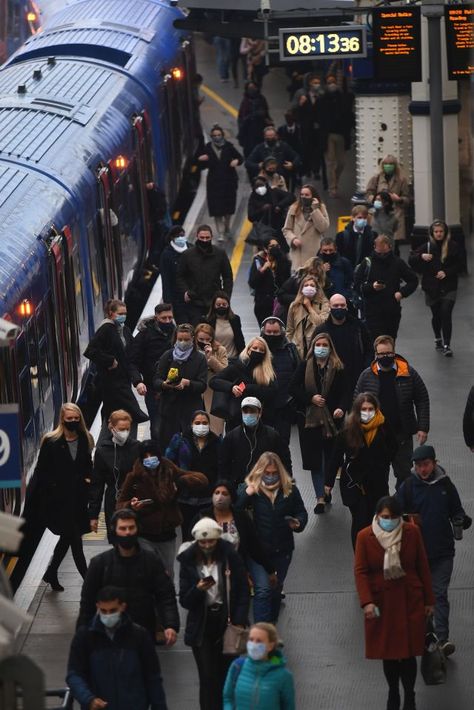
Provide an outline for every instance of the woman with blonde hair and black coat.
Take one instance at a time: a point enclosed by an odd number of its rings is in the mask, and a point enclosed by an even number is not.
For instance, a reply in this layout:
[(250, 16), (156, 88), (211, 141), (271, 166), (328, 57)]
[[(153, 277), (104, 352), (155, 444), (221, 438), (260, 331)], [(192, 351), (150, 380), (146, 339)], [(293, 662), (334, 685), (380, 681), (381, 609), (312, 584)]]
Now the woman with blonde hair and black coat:
[(64, 591), (58, 580), (58, 569), (70, 546), (75, 564), (81, 576), (85, 577), (87, 565), (83, 551), (82, 536), (91, 531), (87, 507), (88, 507), (89, 487), (92, 475), (92, 465), (91, 452), (94, 446), (94, 440), (88, 431), (80, 408), (75, 403), (65, 403), (61, 408), (58, 426), (54, 430), (43, 437), (33, 480), (32, 499), (38, 507), (41, 522), (55, 534), (60, 536), (54, 549), (53, 556), (43, 579), (55, 591)]
[(227, 431), (241, 424), (241, 410), (240, 405), (243, 397), (256, 397), (264, 405), (262, 420), (266, 424), (265, 409), (270, 407), (276, 395), (276, 377), (272, 364), (272, 355), (266, 342), (262, 337), (258, 336), (250, 340), (240, 355), (238, 360), (222, 370), (210, 380), (209, 387), (218, 392), (224, 392), (230, 394), (230, 405), (228, 409)]
[(325, 513), (325, 494), (324, 487), (326, 475), (333, 452), (335, 437), (345, 414), (350, 405), (351, 394), (342, 363), (336, 352), (332, 339), (327, 333), (321, 333), (316, 335), (312, 341), (305, 360), (298, 367), (290, 385), (290, 392), (297, 401), (299, 437), (304, 470), (310, 470), (316, 497), (315, 514)]
[(301, 280), (296, 298), (290, 306), (287, 319), (287, 339), (296, 345), (299, 354), (302, 359), (306, 357), (316, 327), (323, 323), (329, 318), (330, 312), (329, 302), (324, 293), (320, 284), (314, 276), (306, 276)]

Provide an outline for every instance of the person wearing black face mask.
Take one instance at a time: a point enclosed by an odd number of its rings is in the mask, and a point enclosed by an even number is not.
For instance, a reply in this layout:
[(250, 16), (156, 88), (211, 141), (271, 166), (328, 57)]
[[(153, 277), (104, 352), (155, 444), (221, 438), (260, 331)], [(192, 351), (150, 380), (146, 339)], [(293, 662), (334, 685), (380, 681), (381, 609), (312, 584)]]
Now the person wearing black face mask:
[(245, 344), (240, 317), (234, 313), (230, 305), (230, 300), (228, 294), (223, 291), (217, 291), (213, 297), (210, 309), (206, 317), (206, 321), (214, 328), (215, 338), (219, 343), (225, 347), (229, 360), (234, 360), (244, 348)]
[(336, 294), (341, 294), (350, 301), (353, 295), (352, 286), (354, 277), (352, 264), (348, 259), (338, 254), (335, 238), (329, 237), (323, 237), (321, 240), (320, 248), (317, 255), (323, 262), (323, 266), (329, 285), (327, 291), (328, 297)]
[(264, 127), (272, 122), (267, 101), (257, 86), (252, 80), (246, 83), (243, 97), (239, 108), (238, 117), (238, 133), (237, 138), (239, 143), (242, 147), (245, 158), (251, 153), (253, 149), (260, 141)]
[(202, 154), (198, 158), (198, 163), (201, 170), (207, 169), (206, 189), (208, 210), (209, 214), (215, 219), (218, 241), (223, 242), (225, 238), (230, 236), (230, 224), (231, 216), (235, 213), (238, 182), (237, 166), (242, 165), (243, 158), (230, 141), (225, 139), (223, 129), (215, 123), (211, 130), (211, 141), (207, 143)]
[(203, 321), (212, 301), (214, 295), (217, 290), (223, 287), (225, 292), (230, 296), (233, 288), (233, 275), (230, 262), (224, 250), (216, 247), (212, 243), (213, 234), (211, 228), (207, 225), (201, 225), (197, 228), (195, 246), (184, 252), (178, 266), (177, 281), (178, 287), (182, 290), (192, 325)]
[(263, 248), (253, 258), (248, 280), (249, 287), (254, 291), (254, 312), (259, 324), (273, 313), (273, 307), (276, 292), (291, 275), (291, 265), (287, 256), (282, 252), (276, 239), (269, 239)]
[(77, 628), (89, 625), (96, 611), (96, 600), (98, 592), (104, 586), (116, 586), (126, 591), (127, 599), (127, 612), (133, 621), (146, 629), (155, 641), (160, 622), (164, 628), (165, 645), (171, 646), (175, 643), (180, 626), (174, 586), (170, 578), (166, 573), (160, 557), (154, 552), (142, 547), (138, 539), (137, 513), (127, 509), (116, 511), (111, 521), (114, 543), (114, 547), (92, 558), (82, 588)]
[(289, 386), (292, 378), (300, 362), (300, 358), (295, 344), (289, 342), (286, 336), (285, 327), (282, 321), (276, 317), (270, 316), (262, 322), (261, 334), (267, 343), (272, 354), (272, 362), (276, 377), (277, 387), (277, 394), (272, 411), (273, 419), (269, 422), (279, 433), (284, 443), (289, 446), (291, 433), (291, 428), (295, 415), (295, 407), (293, 399), (289, 392)]
[(262, 420), (266, 423), (268, 418), (272, 418), (271, 411), (277, 391), (275, 375), (271, 362), (271, 354), (267, 344), (263, 338), (257, 337), (250, 341), (240, 355), (239, 359), (225, 368), (210, 380), (209, 385), (215, 391), (228, 393), (229, 398), (226, 421), (227, 431), (240, 425), (241, 421), (240, 405), (243, 397), (257, 397), (265, 406)]
[(411, 473), (413, 446), (413, 435), (416, 434), (418, 445), (424, 444), (428, 436), (430, 421), (430, 404), (428, 391), (420, 375), (403, 357), (395, 353), (395, 341), (390, 335), (381, 335), (374, 341), (375, 359), (370, 366), (361, 373), (355, 389), (354, 396), (367, 391), (372, 394), (380, 401), (380, 408), (388, 424), (395, 433), (397, 440), (397, 451), (391, 462), (397, 482), (397, 488)]
[(267, 182), (271, 189), (277, 188), (284, 191), (288, 190), (285, 179), (278, 171), (278, 164), (276, 159), (272, 157), (264, 159), (263, 165), (258, 175), (260, 177), (261, 177)]
[(278, 173), (288, 180), (293, 173), (297, 174), (301, 166), (301, 157), (287, 144), (283, 141), (279, 140), (277, 132), (274, 126), (268, 126), (263, 133), (264, 141), (256, 146), (247, 158), (245, 162), (250, 177), (255, 177), (263, 167), (265, 160), (271, 157), (276, 160)]
[(75, 564), (82, 577), (86, 575), (87, 565), (82, 548), (82, 535), (92, 530), (87, 511), (89, 488), (92, 471), (91, 451), (94, 445), (94, 440), (86, 428), (82, 412), (76, 404), (66, 403), (61, 407), (59, 424), (53, 431), (46, 434), (42, 442), (39, 455), (32, 482), (29, 488), (29, 499), (26, 504), (25, 516), (28, 522), (32, 522), (34, 517), (39, 516), (39, 524), (59, 536), (51, 561), (43, 578), (54, 591), (64, 591), (58, 580), (58, 569), (70, 546)]

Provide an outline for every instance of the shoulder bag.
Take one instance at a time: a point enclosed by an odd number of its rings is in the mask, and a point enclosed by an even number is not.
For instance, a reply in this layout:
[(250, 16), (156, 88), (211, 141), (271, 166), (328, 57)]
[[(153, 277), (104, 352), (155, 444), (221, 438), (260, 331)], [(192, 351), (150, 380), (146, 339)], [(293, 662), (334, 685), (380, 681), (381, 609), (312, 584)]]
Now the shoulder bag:
[(246, 653), (246, 645), (249, 633), (249, 629), (236, 626), (232, 623), (230, 615), (230, 578), (231, 572), (227, 561), (225, 572), (225, 582), (227, 606), (227, 624), (223, 638), (223, 655), (240, 655)]

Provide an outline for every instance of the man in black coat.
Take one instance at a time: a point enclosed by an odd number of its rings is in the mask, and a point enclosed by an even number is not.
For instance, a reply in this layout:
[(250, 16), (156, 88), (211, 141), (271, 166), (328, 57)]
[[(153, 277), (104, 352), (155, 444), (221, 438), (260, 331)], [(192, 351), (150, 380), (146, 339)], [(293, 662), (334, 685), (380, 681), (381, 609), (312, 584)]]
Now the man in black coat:
[(164, 628), (164, 634), (167, 645), (174, 645), (179, 629), (179, 617), (173, 584), (168, 576), (160, 559), (154, 552), (141, 548), (137, 540), (138, 534), (137, 516), (133, 511), (125, 509), (115, 513), (111, 524), (115, 537), (114, 548), (92, 558), (82, 588), (77, 628), (89, 625), (96, 611), (96, 600), (99, 590), (104, 586), (116, 586), (126, 590), (128, 612), (133, 622), (145, 627), (154, 639), (158, 629), (155, 608), (159, 615), (159, 619)]
[(337, 253), (341, 256), (349, 260), (353, 268), (354, 268), (362, 261), (372, 253), (374, 244), (375, 234), (367, 223), (368, 213), (368, 208), (364, 205), (355, 205), (351, 212), (351, 219), (343, 231), (339, 232), (336, 236), (336, 243)]
[(154, 710), (168, 710), (162, 682), (159, 662), (149, 635), (145, 629), (132, 622), (126, 611), (127, 605), (123, 590), (116, 587), (108, 586), (100, 590), (97, 596), (96, 613), (90, 625), (79, 628), (72, 640), (68, 662), (67, 683), (71, 689), (74, 699), (79, 702), (83, 710), (98, 710), (105, 707), (110, 710), (146, 710), (150, 707)]
[(200, 225), (197, 229), (195, 246), (184, 252), (178, 267), (177, 279), (178, 287), (184, 294), (184, 299), (188, 306), (188, 311), (193, 325), (203, 322), (211, 304), (215, 291), (223, 290), (231, 297), (233, 286), (233, 275), (229, 260), (224, 250), (216, 247), (212, 243), (213, 234), (211, 228), (207, 225)]
[(219, 477), (227, 479), (237, 486), (243, 481), (263, 453), (268, 451), (276, 453), (281, 459), (288, 472), (292, 476), (291, 457), (289, 448), (275, 429), (261, 422), (262, 406), (259, 400), (254, 397), (245, 397), (241, 402), (242, 418), (242, 424), (231, 430), (223, 439), (219, 454)]
[(128, 352), (129, 370), (132, 382), (139, 395), (144, 395), (147, 408), (150, 419), (151, 438), (158, 439), (159, 429), (159, 407), (157, 399), (157, 394), (153, 389), (152, 384), (155, 368), (163, 353), (171, 348), (175, 327), (172, 304), (163, 303), (156, 306), (154, 317), (145, 319), (138, 324), (138, 332), (130, 345)]
[(401, 317), (401, 300), (412, 294), (418, 286), (418, 278), (414, 271), (399, 257), (393, 253), (393, 244), (391, 239), (383, 234), (375, 238), (373, 255), (364, 261), (355, 272), (354, 290), (362, 295), (366, 325), (373, 340), (380, 335), (389, 335), (396, 340)]
[(293, 173), (297, 174), (301, 167), (301, 157), (286, 143), (278, 139), (278, 134), (274, 126), (268, 126), (264, 131), (264, 141), (256, 146), (246, 160), (245, 164), (251, 178), (255, 178), (261, 169), (266, 158), (273, 157), (277, 160), (278, 166), (277, 172), (284, 177), (288, 181)]
[(277, 394), (271, 410), (271, 417), (270, 422), (279, 434), (285, 446), (289, 446), (291, 433), (291, 427), (295, 417), (295, 409), (289, 391), (289, 386), (294, 373), (299, 365), (300, 359), (296, 345), (288, 341), (283, 321), (271, 315), (262, 322), (261, 335), (267, 343), (272, 354), (272, 364), (275, 372), (277, 385)]
[(388, 424), (396, 434), (398, 445), (397, 451), (391, 463), (397, 480), (397, 489), (410, 474), (413, 450), (413, 437), (415, 433), (419, 445), (424, 444), (428, 436), (430, 421), (430, 404), (428, 391), (420, 375), (404, 358), (395, 353), (395, 340), (389, 335), (377, 337), (374, 344), (375, 359), (370, 366), (361, 373), (354, 392), (354, 397), (361, 393), (368, 392), (378, 397), (381, 410)]
[(314, 334), (326, 333), (331, 336), (337, 353), (344, 365), (350, 391), (352, 393), (363, 369), (369, 366), (373, 353), (373, 345), (366, 327), (362, 321), (349, 313), (346, 298), (340, 294), (334, 294), (329, 301), (331, 310), (329, 318), (315, 329)]

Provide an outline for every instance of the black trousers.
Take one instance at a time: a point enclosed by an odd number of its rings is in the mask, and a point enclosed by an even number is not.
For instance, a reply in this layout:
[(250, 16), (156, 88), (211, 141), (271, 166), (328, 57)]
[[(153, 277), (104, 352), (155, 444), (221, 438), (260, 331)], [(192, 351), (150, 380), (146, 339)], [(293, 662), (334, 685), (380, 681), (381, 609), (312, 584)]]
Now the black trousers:
[(369, 331), (372, 341), (380, 335), (389, 335), (396, 340), (401, 318), (401, 308), (398, 312), (392, 313), (384, 313), (383, 311), (374, 313), (366, 313), (366, 325)]
[(55, 547), (52, 559), (49, 566), (49, 571), (57, 574), (58, 569), (70, 546), (73, 558), (77, 569), (83, 578), (87, 571), (87, 565), (83, 550), (82, 537), (78, 531), (74, 530), (69, 533), (61, 535)]
[(351, 536), (353, 548), (355, 549), (356, 538), (360, 530), (371, 525), (375, 512), (376, 505), (379, 499), (389, 493), (388, 482), (388, 471), (387, 474), (387, 486), (385, 491), (378, 491), (374, 493), (369, 493), (365, 495), (360, 495), (359, 499), (353, 504), (349, 506), (352, 518), (351, 531)]
[(208, 610), (201, 646), (193, 646), (192, 650), (196, 663), (200, 682), (199, 694), (200, 710), (222, 710), (223, 704), (223, 689), (228, 669), (235, 656), (224, 656), (222, 652), (223, 644), (223, 635), (225, 627), (225, 619), (222, 612), (213, 612)]
[(440, 299), (430, 306), (432, 314), (432, 327), (436, 339), (441, 339), (442, 336), (444, 345), (450, 345), (452, 330), (452, 313), (455, 303), (452, 299)]

